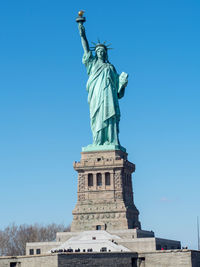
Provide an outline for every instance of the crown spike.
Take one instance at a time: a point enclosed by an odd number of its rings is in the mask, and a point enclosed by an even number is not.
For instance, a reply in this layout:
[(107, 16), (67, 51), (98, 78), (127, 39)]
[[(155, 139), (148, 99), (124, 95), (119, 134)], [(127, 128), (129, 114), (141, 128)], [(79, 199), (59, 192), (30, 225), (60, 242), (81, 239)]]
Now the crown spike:
[(101, 46), (105, 48), (106, 50), (109, 49), (113, 49), (108, 47), (112, 45), (110, 44), (107, 45), (106, 42), (108, 41), (103, 41), (105, 42), (101, 43), (99, 38), (98, 37), (98, 42), (97, 43), (93, 42), (90, 42), (95, 46), (91, 46), (90, 49), (93, 51), (95, 51), (97, 47)]

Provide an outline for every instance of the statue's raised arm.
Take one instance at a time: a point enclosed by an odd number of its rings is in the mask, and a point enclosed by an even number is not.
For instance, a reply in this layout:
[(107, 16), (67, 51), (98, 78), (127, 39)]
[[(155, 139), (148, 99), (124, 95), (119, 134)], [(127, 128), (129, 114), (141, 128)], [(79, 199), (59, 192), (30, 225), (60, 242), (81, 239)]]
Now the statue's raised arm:
[(84, 16), (83, 18), (84, 10), (83, 12), (82, 10), (78, 12), (78, 16), (79, 15), (76, 20), (76, 21), (78, 24), (79, 31), (81, 38), (82, 45), (84, 50), (85, 55), (86, 54), (90, 51), (88, 41), (86, 37), (85, 28), (83, 25), (83, 24), (86, 20)]
[(88, 41), (86, 37), (85, 28), (82, 23), (78, 23), (78, 26), (80, 35), (83, 48), (85, 53), (88, 53), (90, 49), (89, 50), (89, 46)]

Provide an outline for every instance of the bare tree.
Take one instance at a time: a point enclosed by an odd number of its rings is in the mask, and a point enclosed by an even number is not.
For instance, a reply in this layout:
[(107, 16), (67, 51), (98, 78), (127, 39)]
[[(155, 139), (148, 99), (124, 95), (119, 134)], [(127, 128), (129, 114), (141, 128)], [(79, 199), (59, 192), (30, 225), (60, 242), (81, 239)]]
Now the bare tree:
[(45, 225), (36, 224), (32, 225), (27, 225), (25, 224), (17, 226), (13, 224), (0, 231), (0, 256), (6, 256), (25, 255), (25, 251), (26, 243), (29, 242), (40, 242), (51, 241), (55, 240), (57, 232), (70, 231), (70, 226), (67, 226), (67, 227), (62, 224), (57, 224), (51, 223), (53, 224)]

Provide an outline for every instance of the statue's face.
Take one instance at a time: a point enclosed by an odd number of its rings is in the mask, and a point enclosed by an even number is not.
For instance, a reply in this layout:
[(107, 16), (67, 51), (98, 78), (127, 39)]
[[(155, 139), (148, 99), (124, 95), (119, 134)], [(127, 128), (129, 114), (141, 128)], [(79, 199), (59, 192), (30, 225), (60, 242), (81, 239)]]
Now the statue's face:
[(98, 47), (97, 51), (96, 49), (96, 54), (99, 59), (105, 60), (106, 58), (106, 54), (107, 54), (106, 50), (102, 47)]

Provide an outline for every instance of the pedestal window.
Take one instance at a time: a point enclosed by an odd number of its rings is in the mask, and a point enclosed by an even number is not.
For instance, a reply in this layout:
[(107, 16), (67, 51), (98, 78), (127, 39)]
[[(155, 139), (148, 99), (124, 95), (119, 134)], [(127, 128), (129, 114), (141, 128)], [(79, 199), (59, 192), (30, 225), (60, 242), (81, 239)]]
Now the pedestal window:
[(110, 185), (110, 174), (111, 173), (107, 172), (105, 174), (105, 184), (106, 186)]
[(90, 173), (88, 175), (88, 186), (93, 186), (93, 175), (94, 174)]
[(101, 173), (97, 173), (97, 186), (102, 186), (102, 174)]

